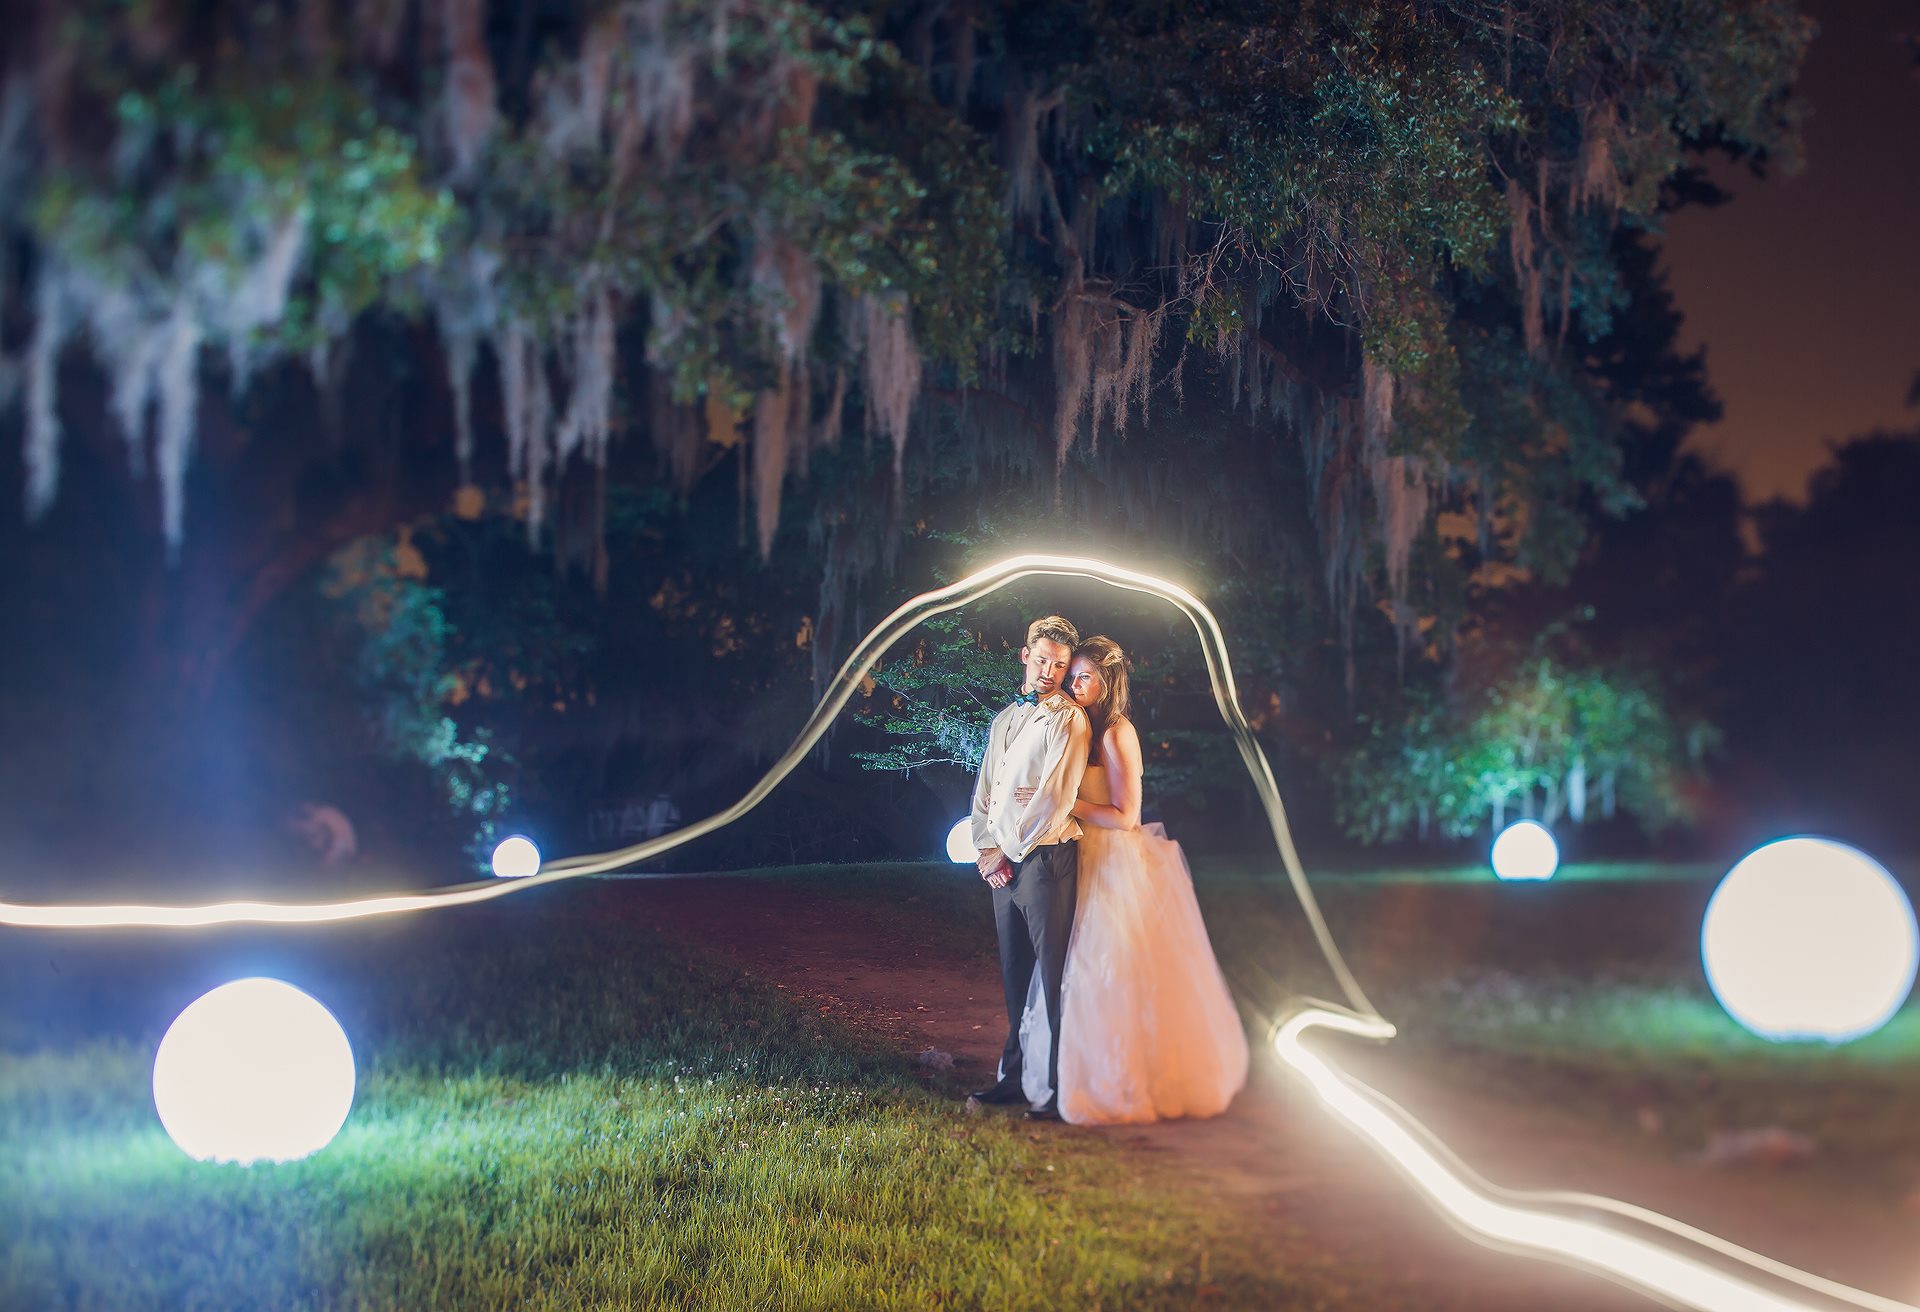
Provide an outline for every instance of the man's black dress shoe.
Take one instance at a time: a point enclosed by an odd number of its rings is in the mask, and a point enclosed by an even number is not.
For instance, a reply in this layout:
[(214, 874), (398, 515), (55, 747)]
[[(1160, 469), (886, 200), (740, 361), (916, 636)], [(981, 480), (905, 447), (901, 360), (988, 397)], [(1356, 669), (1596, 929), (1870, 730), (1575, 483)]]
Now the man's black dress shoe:
[(1029, 1108), (1024, 1115), (1025, 1119), (1033, 1121), (1060, 1121), (1061, 1118), (1056, 1101), (1050, 1101), (1042, 1105)]
[(996, 1084), (969, 1094), (969, 1098), (984, 1104), (995, 1105), (1007, 1105), (1027, 1102), (1026, 1098), (1019, 1082), (1003, 1080)]

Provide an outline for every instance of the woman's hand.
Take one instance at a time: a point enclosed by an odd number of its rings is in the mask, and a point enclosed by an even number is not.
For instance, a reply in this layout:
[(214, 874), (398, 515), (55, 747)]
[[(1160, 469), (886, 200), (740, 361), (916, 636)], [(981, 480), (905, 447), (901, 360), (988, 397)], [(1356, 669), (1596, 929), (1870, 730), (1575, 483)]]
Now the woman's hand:
[(1038, 790), (1034, 787), (1019, 787), (1014, 790), (1013, 799), (1016, 805), (1023, 806), (1027, 804)]

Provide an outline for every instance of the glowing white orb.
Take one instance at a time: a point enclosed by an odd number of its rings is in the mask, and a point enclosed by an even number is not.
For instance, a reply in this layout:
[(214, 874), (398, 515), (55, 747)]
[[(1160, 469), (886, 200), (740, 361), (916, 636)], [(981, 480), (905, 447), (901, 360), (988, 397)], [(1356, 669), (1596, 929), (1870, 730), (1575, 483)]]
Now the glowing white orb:
[(1707, 907), (1702, 930), (1702, 956), (1709, 984), (1725, 1010), (1750, 1031), (1772, 1040), (1848, 1041), (1878, 1029), (1898, 1010), (1912, 989), (1920, 963), (1920, 927), (1909, 899), (1890, 874), (1865, 853), (1827, 838), (1794, 837), (1767, 844), (1740, 861), (1723, 879)]
[(1530, 820), (1521, 820), (1507, 827), (1494, 842), (1490, 856), (1491, 865), (1497, 877), (1503, 881), (1548, 880), (1556, 873), (1559, 863), (1559, 852), (1553, 835), (1545, 826)]
[(198, 998), (175, 1019), (158, 1048), (153, 1071), (153, 1099), (163, 1127), (178, 1147), (199, 1161), (295, 1161), (327, 1145), (342, 1127), (351, 1107), (355, 1085), (354, 1059), (345, 1033), (324, 1006), (302, 991), (276, 979), (252, 977), (225, 984)]
[(521, 835), (513, 835), (503, 840), (496, 846), (491, 859), (491, 868), (494, 876), (502, 878), (524, 878), (538, 874), (541, 862), (539, 850), (531, 840)]
[(950, 861), (962, 864), (973, 864), (978, 858), (978, 852), (971, 837), (971, 816), (960, 820), (950, 830), (946, 839), (946, 851)]

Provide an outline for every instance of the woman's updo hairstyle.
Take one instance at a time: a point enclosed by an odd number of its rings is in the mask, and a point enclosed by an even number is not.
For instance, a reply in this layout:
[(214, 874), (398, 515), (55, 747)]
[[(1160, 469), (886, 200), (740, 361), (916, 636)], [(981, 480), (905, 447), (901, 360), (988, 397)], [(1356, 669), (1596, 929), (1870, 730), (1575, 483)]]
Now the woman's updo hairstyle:
[(1117, 643), (1103, 634), (1085, 640), (1074, 652), (1075, 659), (1087, 659), (1095, 665), (1103, 682), (1103, 695), (1089, 717), (1099, 727), (1111, 725), (1128, 715), (1131, 703), (1129, 674), (1131, 663)]

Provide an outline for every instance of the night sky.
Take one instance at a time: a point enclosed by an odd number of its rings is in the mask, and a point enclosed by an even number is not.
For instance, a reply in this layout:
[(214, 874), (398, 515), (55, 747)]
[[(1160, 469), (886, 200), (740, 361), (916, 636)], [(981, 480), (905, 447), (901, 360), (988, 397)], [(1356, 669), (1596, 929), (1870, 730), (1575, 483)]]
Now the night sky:
[(1743, 169), (1718, 169), (1714, 177), (1735, 196), (1722, 208), (1686, 210), (1671, 219), (1666, 249), (1674, 292), (1686, 318), (1685, 345), (1706, 345), (1710, 380), (1724, 401), (1724, 420), (1695, 434), (1692, 447), (1738, 475), (1751, 502), (1804, 495), (1807, 475), (1826, 458), (1825, 442), (1878, 428), (1913, 429), (1920, 417), (1905, 401), (1920, 364), (1920, 84), (1913, 51), (1900, 34), (1920, 32), (1920, 3), (1915, 0), (1813, 0), (1805, 6), (1822, 28), (1806, 61), (1801, 89), (1814, 114), (1806, 132), (1806, 168), (1794, 175), (1755, 180)]

